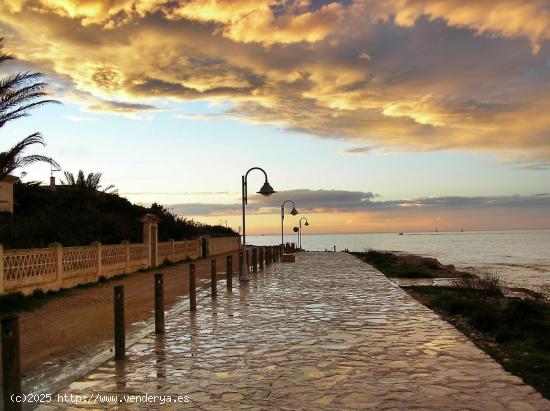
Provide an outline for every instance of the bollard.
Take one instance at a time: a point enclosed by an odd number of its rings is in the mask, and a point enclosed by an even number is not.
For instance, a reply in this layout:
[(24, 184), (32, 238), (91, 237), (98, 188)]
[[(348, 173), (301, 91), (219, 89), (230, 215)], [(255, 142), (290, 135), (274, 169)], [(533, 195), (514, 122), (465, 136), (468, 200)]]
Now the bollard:
[(164, 309), (163, 286), (163, 274), (155, 274), (154, 279), (155, 311), (155, 334), (163, 334), (165, 329), (164, 314)]
[(257, 248), (253, 248), (251, 253), (252, 255), (252, 269), (253, 273), (257, 273), (257, 263), (258, 257), (257, 252)]
[(241, 278), (242, 277), (244, 273), (243, 272), (243, 253), (241, 250), (239, 253), (239, 278)]
[(246, 257), (245, 255), (246, 261), (246, 266), (247, 270), (250, 270), (247, 272), (250, 272), (251, 260), (250, 252), (247, 248), (246, 253)]
[(216, 263), (216, 259), (212, 259), (211, 262), (211, 295), (214, 299), (217, 295), (217, 274)]
[(124, 286), (121, 285), (114, 287), (114, 316), (115, 360), (123, 360), (125, 357), (125, 333), (124, 310)]
[(333, 249), (335, 253), (336, 251), (336, 247), (334, 244)]
[(189, 291), (190, 311), (196, 311), (196, 271), (195, 264), (190, 264), (189, 267)]
[(232, 278), (233, 274), (232, 263), (232, 256), (230, 255), (231, 256), (227, 256), (227, 261), (226, 276), (227, 286), (227, 290), (230, 291), (232, 290)]
[(265, 247), (261, 247), (259, 250), (259, 268), (262, 272), (264, 269), (264, 265), (265, 251)]
[(8, 314), (1, 319), (2, 356), (3, 386), (4, 410), (21, 410), (21, 402), (12, 400), (12, 396), (21, 396), (21, 377), (20, 354), (20, 345), (19, 316), (16, 314)]
[(270, 265), (272, 261), (271, 262), (270, 249), (272, 249), (268, 246), (266, 247), (265, 248), (265, 265), (268, 266)]

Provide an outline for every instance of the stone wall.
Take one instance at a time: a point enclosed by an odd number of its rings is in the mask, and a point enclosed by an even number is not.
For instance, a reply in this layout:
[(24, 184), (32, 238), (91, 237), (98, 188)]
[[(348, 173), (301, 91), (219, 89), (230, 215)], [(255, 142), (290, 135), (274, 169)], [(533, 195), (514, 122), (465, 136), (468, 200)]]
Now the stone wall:
[(231, 237), (210, 237), (208, 243), (209, 241), (209, 255), (217, 255), (226, 253), (238, 250), (240, 246), (240, 236), (235, 236)]

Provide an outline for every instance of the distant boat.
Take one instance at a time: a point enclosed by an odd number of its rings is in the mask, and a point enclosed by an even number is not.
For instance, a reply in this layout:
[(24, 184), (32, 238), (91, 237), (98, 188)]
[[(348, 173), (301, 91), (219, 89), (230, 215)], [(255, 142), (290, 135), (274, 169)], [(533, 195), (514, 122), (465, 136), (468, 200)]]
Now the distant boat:
[(437, 227), (435, 231), (437, 234), (438, 230)]
[(464, 232), (464, 229), (462, 227), (461, 232)]
[(403, 235), (403, 232), (399, 232), (398, 236), (399, 235)]

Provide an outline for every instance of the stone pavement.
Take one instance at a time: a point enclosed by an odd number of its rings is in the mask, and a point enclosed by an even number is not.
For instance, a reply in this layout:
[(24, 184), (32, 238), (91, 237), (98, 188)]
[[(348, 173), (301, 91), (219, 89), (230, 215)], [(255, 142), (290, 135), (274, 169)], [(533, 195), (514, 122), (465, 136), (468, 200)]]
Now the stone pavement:
[[(345, 253), (300, 253), (295, 264), (276, 264), (256, 277), (246, 286), (236, 286), (230, 296), (220, 287), (217, 300), (202, 298), (196, 314), (167, 312), (167, 332), (164, 338), (150, 334), (129, 348), (128, 359), (116, 365), (112, 359), (64, 389), (60, 394), (100, 395), (77, 407), (100, 409), (114, 406), (100, 403), (111, 395), (137, 394), (189, 396), (190, 403), (161, 404), (159, 398), (156, 402), (119, 404), (117, 409), (178, 409), (237, 410), (279, 409), (288, 410), (399, 409), (550, 410), (550, 403), (516, 377), (509, 374), (450, 325), (416, 301), (370, 266)], [(67, 408), (67, 404), (59, 403), (41, 407), (45, 409)]]

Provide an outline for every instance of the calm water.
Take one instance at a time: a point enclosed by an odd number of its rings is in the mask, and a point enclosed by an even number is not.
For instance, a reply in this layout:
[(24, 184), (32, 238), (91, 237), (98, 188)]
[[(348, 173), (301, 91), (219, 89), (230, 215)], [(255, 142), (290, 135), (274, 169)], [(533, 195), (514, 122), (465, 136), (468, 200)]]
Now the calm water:
[[(393, 233), (348, 234), (302, 235), (302, 246), (307, 250), (314, 251), (331, 250), (335, 244), (338, 250), (348, 249), (352, 251), (362, 251), (370, 248), (378, 250), (398, 251), (434, 257), (445, 264), (454, 264), (457, 268), (477, 272), (497, 272), (508, 285), (520, 286), (539, 290), (542, 285), (550, 285), (550, 230), (526, 230), (524, 231), (489, 231), (422, 233), (407, 233), (400, 235)], [(247, 241), (251, 244), (266, 245), (280, 243), (280, 236), (250, 236)], [(296, 235), (285, 237), (285, 241), (296, 241)]]

